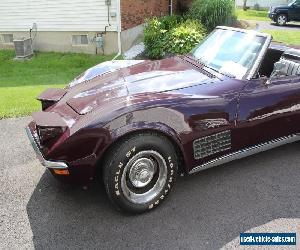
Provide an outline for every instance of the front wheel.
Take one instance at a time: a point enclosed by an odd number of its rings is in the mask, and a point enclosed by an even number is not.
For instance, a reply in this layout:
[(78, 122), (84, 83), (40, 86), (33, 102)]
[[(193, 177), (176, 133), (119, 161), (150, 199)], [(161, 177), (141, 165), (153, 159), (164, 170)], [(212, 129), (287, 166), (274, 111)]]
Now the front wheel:
[(281, 26), (284, 26), (286, 24), (287, 20), (287, 16), (284, 14), (279, 14), (276, 19), (276, 23)]
[(104, 182), (107, 193), (110, 199), (117, 209), (133, 213), (139, 213), (148, 211), (156, 207), (163, 202), (173, 186), (176, 179), (178, 166), (176, 153), (172, 144), (168, 139), (160, 135), (152, 133), (144, 133), (131, 136), (127, 139), (120, 142), (112, 148), (106, 157), (104, 165)]

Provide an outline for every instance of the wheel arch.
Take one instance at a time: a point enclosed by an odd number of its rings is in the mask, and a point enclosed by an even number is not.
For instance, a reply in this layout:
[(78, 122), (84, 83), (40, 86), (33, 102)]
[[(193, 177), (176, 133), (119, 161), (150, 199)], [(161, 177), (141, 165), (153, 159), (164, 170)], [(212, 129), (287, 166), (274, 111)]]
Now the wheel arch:
[[(161, 129), (155, 128), (151, 126), (147, 126), (142, 128), (130, 130), (126, 130), (122, 129), (124, 131), (115, 132), (112, 140), (110, 143), (101, 154), (98, 159), (97, 164), (97, 169), (101, 171), (103, 165), (105, 161), (105, 157), (115, 146), (128, 138), (137, 134), (150, 133), (154, 135), (157, 135), (165, 137), (173, 146), (178, 157), (178, 168), (179, 174), (187, 174), (186, 162), (185, 160), (184, 151), (181, 143), (179, 138), (176, 135), (175, 131), (174, 130), (173, 132), (171, 128), (168, 128), (169, 131), (162, 129)], [(160, 128), (163, 126), (160, 123)]]

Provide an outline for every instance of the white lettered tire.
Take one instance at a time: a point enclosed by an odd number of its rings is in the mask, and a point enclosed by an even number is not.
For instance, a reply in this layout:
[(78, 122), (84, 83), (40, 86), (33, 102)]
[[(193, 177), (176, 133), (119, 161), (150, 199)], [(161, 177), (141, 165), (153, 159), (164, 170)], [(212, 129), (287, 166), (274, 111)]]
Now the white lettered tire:
[(108, 195), (113, 204), (120, 210), (132, 213), (142, 213), (153, 209), (163, 202), (176, 181), (178, 165), (177, 156), (173, 145), (167, 138), (158, 134), (157, 133), (144, 133), (136, 134), (118, 143), (112, 147), (105, 159), (103, 169), (104, 184)]

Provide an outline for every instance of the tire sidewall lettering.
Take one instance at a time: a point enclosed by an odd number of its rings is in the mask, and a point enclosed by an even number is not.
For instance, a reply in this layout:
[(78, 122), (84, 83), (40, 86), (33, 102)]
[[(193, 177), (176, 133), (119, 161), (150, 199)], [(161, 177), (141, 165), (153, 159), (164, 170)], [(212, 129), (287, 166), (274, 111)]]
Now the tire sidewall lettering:
[(159, 198), (153, 201), (148, 207), (149, 211), (150, 210), (154, 208), (159, 205), (160, 201), (163, 201), (166, 197), (166, 196), (169, 192), (172, 186), (171, 185), (174, 178), (174, 173), (175, 171), (173, 170), (174, 166), (174, 164), (171, 156), (168, 156), (167, 159), (168, 175), (168, 177), (166, 181), (166, 187), (162, 190), (161, 194), (158, 195)]
[(120, 189), (120, 180), (122, 177), (124, 169), (124, 167), (130, 159), (131, 158), (135, 155), (136, 151), (136, 146), (135, 146), (125, 154), (126, 158), (126, 161), (124, 162), (119, 162), (118, 166), (117, 167), (117, 171), (116, 171), (114, 176), (115, 188), (115, 194), (118, 196), (120, 196), (122, 192)]

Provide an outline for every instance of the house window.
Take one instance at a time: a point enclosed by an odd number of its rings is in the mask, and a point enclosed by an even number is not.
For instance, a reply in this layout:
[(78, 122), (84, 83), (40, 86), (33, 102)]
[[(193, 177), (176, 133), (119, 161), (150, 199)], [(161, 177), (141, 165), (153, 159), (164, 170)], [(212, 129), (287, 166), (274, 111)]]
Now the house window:
[(72, 35), (72, 44), (75, 45), (88, 45), (88, 36), (86, 35)]
[(2, 34), (1, 37), (2, 42), (5, 43), (13, 43), (13, 34)]

